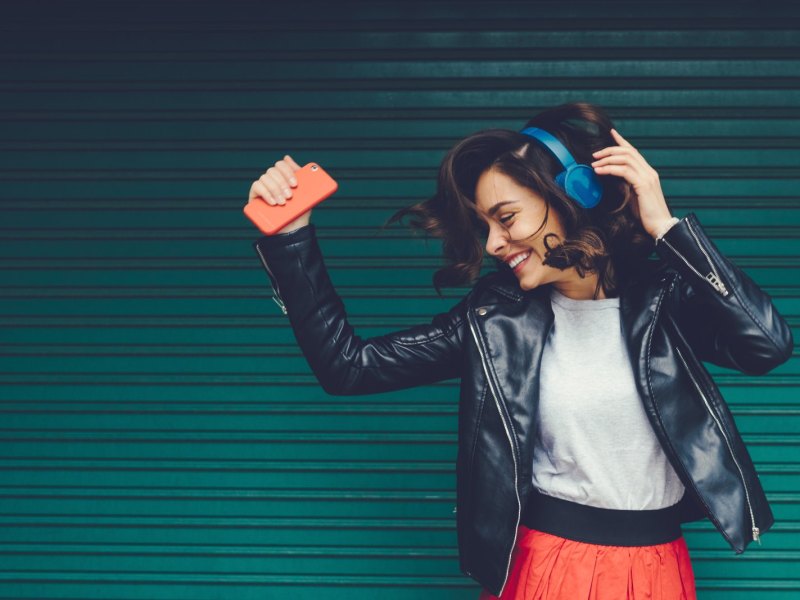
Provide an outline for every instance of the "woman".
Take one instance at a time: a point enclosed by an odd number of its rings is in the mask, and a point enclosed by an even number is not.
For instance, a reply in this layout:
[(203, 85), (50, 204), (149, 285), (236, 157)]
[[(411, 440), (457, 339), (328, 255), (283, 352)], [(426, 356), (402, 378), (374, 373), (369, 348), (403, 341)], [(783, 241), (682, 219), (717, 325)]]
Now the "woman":
[[(355, 334), (327, 273), (308, 212), (277, 234), (253, 243), (303, 352), (324, 390), (333, 395), (372, 394), (460, 377), (456, 519), (461, 570), (483, 586), (481, 599), (544, 599), (695, 598), (694, 574), (680, 524), (708, 517), (737, 554), (771, 527), (774, 519), (756, 471), (725, 402), (701, 360), (753, 375), (764, 374), (789, 359), (793, 348), (792, 332), (766, 293), (715, 247), (692, 211), (680, 220), (671, 216), (656, 173), (635, 148), (618, 133), (602, 108), (586, 103), (569, 103), (539, 113), (520, 131), (485, 129), (458, 142), (443, 159), (436, 193), (425, 202), (397, 211), (389, 223), (411, 213), (414, 225), (442, 239), (446, 265), (434, 275), (434, 286), (469, 283), (472, 288), (448, 311), (434, 316), (429, 323), (365, 340)], [(296, 163), (287, 155), (253, 184), (249, 194), (273, 204), (287, 201)], [(478, 277), (484, 251), (494, 259), (497, 270)]]

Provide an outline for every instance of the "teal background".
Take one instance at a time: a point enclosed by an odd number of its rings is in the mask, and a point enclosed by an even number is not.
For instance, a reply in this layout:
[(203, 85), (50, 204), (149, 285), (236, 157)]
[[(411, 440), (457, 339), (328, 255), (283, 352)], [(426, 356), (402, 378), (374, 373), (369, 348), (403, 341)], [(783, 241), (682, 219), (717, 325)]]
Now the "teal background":
[[(288, 152), (299, 163), (320, 162), (340, 184), (339, 192), (312, 212), (326, 263), (358, 334), (365, 337), (421, 323), (455, 303), (465, 290), (451, 287), (438, 299), (431, 284), (441, 246), (402, 227), (379, 228), (392, 212), (433, 192), (438, 163), (453, 142), (483, 127), (519, 128), (537, 111), (565, 101), (584, 100), (607, 106), (619, 129), (658, 171), (673, 215), (694, 211), (717, 246), (768, 291), (798, 337), (799, 293), (800, 9), (752, 2), (375, 2), (369, 3), (21, 2), (4, 5), (0, 23), (0, 278), (0, 598), (77, 599), (475, 599), (480, 586), (459, 572), (454, 519), (458, 381), (374, 396), (332, 398), (322, 391), (295, 344), (287, 319), (271, 299), (268, 278), (250, 244), (259, 234), (241, 212), (252, 180)], [(701, 599), (794, 599), (800, 591), (799, 361), (796, 356), (763, 378), (710, 366), (743, 434), (776, 515), (776, 526), (738, 557), (708, 521), (684, 525)]]

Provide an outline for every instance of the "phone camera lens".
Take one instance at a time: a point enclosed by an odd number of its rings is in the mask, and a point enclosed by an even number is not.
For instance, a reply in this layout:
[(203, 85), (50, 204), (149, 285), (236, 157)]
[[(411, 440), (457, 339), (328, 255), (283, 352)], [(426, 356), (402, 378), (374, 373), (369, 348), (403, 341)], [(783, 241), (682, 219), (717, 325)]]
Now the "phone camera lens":
[(312, 171), (314, 171), (318, 170), (318, 166), (317, 165), (313, 165), (311, 168)]

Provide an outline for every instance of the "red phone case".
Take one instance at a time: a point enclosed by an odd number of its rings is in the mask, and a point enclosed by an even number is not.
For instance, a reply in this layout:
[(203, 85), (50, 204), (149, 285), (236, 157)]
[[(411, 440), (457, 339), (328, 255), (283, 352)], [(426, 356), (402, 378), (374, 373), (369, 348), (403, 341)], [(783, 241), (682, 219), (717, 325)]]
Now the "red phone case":
[(338, 188), (338, 184), (319, 164), (311, 162), (293, 173), (297, 181), (297, 185), (292, 190), (292, 197), (286, 200), (284, 205), (270, 205), (261, 197), (251, 198), (243, 210), (246, 216), (266, 235), (272, 235), (334, 193)]

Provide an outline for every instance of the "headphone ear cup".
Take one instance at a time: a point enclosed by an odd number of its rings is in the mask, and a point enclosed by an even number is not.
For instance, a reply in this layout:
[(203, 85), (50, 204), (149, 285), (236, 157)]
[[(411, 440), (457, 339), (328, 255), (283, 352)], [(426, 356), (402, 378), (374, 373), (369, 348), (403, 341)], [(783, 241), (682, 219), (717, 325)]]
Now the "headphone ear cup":
[(562, 174), (565, 176), (562, 179), (563, 183), (562, 187), (568, 195), (585, 208), (591, 208), (595, 206), (600, 202), (603, 193), (602, 186), (593, 170), (588, 165), (580, 164), (576, 164)]
[(520, 132), (536, 140), (546, 148), (565, 169), (555, 176), (554, 181), (565, 193), (569, 197), (585, 208), (592, 208), (600, 202), (603, 193), (602, 186), (594, 170), (587, 165), (577, 163), (572, 155), (560, 140), (545, 130), (535, 127), (527, 127)]

